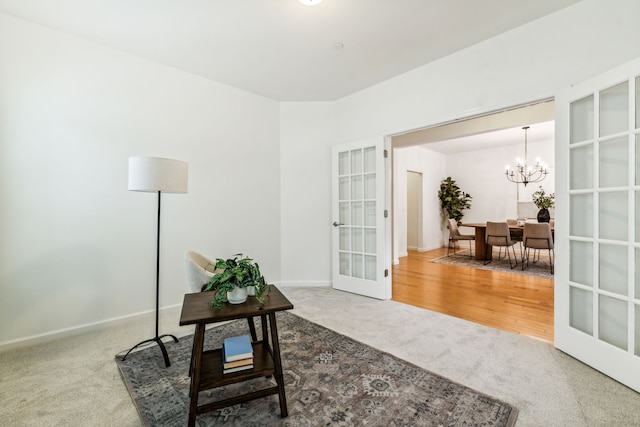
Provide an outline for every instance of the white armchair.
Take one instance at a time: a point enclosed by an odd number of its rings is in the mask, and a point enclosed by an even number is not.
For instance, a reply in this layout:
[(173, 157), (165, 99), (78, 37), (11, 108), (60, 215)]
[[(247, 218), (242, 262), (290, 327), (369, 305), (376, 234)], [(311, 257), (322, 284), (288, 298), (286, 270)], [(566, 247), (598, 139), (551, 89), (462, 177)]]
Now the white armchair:
[(194, 251), (188, 251), (185, 255), (185, 265), (190, 288), (192, 292), (198, 292), (202, 291), (203, 287), (208, 283), (215, 272), (215, 262)]

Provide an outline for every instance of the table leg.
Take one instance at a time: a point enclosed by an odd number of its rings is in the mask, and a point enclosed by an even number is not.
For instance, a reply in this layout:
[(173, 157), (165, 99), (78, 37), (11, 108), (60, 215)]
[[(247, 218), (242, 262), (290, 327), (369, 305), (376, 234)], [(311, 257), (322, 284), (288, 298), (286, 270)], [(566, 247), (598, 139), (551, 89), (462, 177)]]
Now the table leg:
[(274, 361), (276, 373), (275, 378), (278, 385), (278, 390), (281, 412), (281, 417), (287, 417), (288, 415), (282, 367), (278, 336), (277, 332), (276, 317), (275, 313), (269, 313), (269, 319), (271, 331), (271, 337)]
[(257, 340), (256, 331), (254, 322), (253, 317), (248, 317), (247, 319), (251, 337), (252, 342), (256, 342)]
[(202, 367), (202, 361), (205, 330), (205, 324), (196, 324), (196, 327), (194, 335), (194, 341), (192, 359), (191, 379), (190, 392), (190, 404), (188, 424), (189, 427), (194, 427), (196, 419), (198, 407), (198, 398), (200, 386), (200, 379)]
[(266, 315), (261, 315), (262, 338), (262, 343), (268, 346), (268, 339), (267, 341), (268, 334), (268, 330), (266, 318)]
[(193, 376), (194, 360), (196, 352), (196, 343), (195, 332), (194, 335), (192, 342), (192, 352), (189, 367), (189, 373), (188, 375), (191, 379)]
[(486, 244), (486, 229), (483, 227), (475, 227), (475, 260), (485, 260), (485, 255), (489, 257), (486, 259), (491, 259), (492, 250), (492, 246)]

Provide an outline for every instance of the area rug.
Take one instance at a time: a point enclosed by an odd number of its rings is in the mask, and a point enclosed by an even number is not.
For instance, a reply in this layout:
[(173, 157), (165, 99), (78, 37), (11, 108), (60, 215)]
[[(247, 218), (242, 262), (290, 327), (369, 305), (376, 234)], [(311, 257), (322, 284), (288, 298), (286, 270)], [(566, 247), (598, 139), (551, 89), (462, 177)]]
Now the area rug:
[[(197, 416), (197, 425), (202, 426), (381, 426), (514, 426), (518, 410), (514, 407), (352, 339), (287, 312), (280, 312), (277, 317), (289, 417), (281, 418), (277, 394)], [(192, 336), (180, 338), (179, 343), (168, 343), (167, 348), (172, 364), (166, 369), (160, 351), (154, 346), (132, 353), (125, 361), (115, 358), (122, 377), (145, 426), (187, 426), (189, 401), (188, 390), (189, 386), (188, 367), (191, 352)], [(219, 347), (224, 337), (247, 333), (246, 321), (237, 321), (206, 330), (205, 349)], [(259, 382), (274, 380), (264, 378), (199, 393), (200, 405), (207, 400), (217, 400), (241, 389), (244, 393), (250, 388), (262, 386)], [(260, 334), (259, 322), (255, 323)]]
[[(449, 256), (445, 256), (431, 260), (430, 262), (487, 270), (524, 275), (528, 275), (533, 276), (552, 279), (554, 277), (550, 270), (549, 257), (545, 254), (540, 254), (540, 260), (533, 264), (533, 253), (531, 256), (528, 267), (523, 271), (519, 252), (516, 250), (518, 264), (515, 268), (511, 269), (508, 259), (504, 255), (504, 251), (502, 251), (502, 258), (498, 259), (499, 252), (494, 247), (493, 257), (490, 263), (484, 266), (484, 261), (470, 258), (468, 250), (459, 251)], [(513, 264), (513, 254), (511, 259)]]

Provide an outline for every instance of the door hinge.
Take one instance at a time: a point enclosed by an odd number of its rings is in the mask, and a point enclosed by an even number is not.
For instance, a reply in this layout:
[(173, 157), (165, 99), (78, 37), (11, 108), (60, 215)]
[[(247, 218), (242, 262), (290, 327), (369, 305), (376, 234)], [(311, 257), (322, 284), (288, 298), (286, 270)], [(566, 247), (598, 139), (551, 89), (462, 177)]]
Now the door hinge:
[(390, 270), (386, 269), (384, 271), (384, 277), (388, 277), (389, 273), (389, 271)]
[(384, 218), (387, 218), (388, 216), (388, 210), (385, 209), (384, 212)]
[(386, 149), (383, 150), (384, 158), (388, 158), (388, 150)]

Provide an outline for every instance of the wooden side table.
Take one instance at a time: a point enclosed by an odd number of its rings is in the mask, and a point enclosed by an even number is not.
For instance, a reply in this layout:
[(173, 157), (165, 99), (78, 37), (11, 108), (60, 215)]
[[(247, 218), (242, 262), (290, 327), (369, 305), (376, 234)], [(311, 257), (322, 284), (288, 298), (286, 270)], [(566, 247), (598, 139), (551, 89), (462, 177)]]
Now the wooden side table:
[[(188, 426), (194, 426), (197, 415), (214, 410), (278, 393), (282, 418), (288, 416), (275, 312), (292, 309), (293, 305), (275, 286), (269, 285), (270, 289), (263, 308), (259, 310), (257, 300), (250, 296), (244, 304), (226, 304), (220, 309), (211, 308), (212, 294), (208, 292), (185, 294), (179, 325), (183, 326), (192, 324), (196, 325), (191, 366), (190, 406)], [(252, 343), (254, 355), (254, 368), (223, 375), (223, 360), (222, 349), (204, 351), (205, 325), (212, 323), (245, 318), (259, 317), (261, 318), (262, 330), (262, 339)], [(251, 379), (274, 375), (276, 386), (198, 406), (198, 398), (200, 391), (232, 384)], [(270, 329), (271, 346), (268, 337), (268, 329)]]

